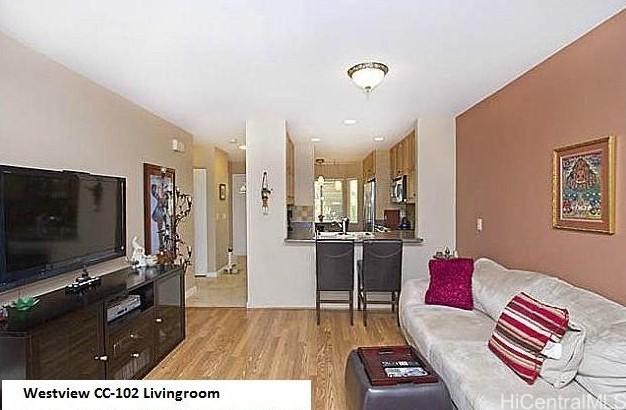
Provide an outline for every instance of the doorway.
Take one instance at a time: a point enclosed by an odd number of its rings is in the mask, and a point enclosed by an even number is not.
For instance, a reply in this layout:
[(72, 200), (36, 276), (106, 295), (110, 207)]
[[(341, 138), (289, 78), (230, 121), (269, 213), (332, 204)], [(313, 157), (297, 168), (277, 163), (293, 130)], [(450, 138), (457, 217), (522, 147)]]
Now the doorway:
[(187, 307), (247, 307), (247, 254), (246, 190), (245, 165), (238, 166), (234, 163), (220, 160), (221, 153), (216, 148), (213, 165), (216, 168), (194, 170), (194, 200), (197, 205), (194, 226), (196, 256), (195, 267), (195, 291), (187, 298)]

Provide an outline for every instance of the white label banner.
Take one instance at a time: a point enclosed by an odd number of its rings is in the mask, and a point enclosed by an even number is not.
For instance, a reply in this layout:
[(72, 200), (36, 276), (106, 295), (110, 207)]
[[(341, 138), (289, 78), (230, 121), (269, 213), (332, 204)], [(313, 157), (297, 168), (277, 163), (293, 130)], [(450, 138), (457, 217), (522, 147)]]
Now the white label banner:
[(94, 380), (85, 381), (35, 380), (2, 380), (2, 409), (39, 410), (43, 409), (50, 410), (84, 409), (95, 410), (135, 410), (139, 409), (162, 410), (178, 409), (193, 410), (311, 410), (311, 381), (305, 380), (298, 381), (234, 380), (225, 381), (209, 380), (183, 380), (169, 381), (147, 380), (128, 381)]

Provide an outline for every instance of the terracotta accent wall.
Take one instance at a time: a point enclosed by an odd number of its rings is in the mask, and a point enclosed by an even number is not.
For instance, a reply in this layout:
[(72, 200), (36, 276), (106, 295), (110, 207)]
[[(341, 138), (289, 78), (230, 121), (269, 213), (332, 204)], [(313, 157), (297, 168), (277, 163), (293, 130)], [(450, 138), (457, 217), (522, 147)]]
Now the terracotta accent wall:
[[(462, 254), (489, 257), (508, 266), (551, 273), (576, 285), (595, 291), (626, 305), (626, 10), (612, 18), (494, 94), (468, 110), (457, 118), (457, 245)], [(612, 236), (552, 229), (551, 221), (551, 176), (552, 152), (554, 148), (608, 135), (617, 135), (617, 233)], [(476, 217), (484, 218), (484, 230), (479, 233), (476, 229)]]

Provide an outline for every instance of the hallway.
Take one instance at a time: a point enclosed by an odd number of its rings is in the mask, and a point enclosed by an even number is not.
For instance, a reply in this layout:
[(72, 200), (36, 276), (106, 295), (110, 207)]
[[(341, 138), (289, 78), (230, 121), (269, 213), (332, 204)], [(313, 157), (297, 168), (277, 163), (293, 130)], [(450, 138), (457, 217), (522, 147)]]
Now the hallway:
[(188, 307), (246, 307), (247, 299), (247, 261), (245, 256), (238, 256), (237, 261), (238, 274), (228, 274), (220, 273), (216, 278), (196, 277), (196, 284), (197, 290), (187, 299), (186, 303)]

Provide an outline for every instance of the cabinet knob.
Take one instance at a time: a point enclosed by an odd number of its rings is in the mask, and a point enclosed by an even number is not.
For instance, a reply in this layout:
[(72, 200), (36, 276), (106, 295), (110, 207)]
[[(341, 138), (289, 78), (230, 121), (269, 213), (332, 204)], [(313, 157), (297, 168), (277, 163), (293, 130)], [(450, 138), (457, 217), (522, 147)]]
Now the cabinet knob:
[(132, 333), (129, 335), (130, 339), (138, 339), (140, 338), (139, 335)]
[(105, 363), (108, 359), (108, 356), (107, 355), (103, 355), (101, 356), (95, 356), (94, 359), (100, 361), (104, 361)]
[(156, 318), (155, 321), (157, 323), (162, 323), (163, 321), (163, 319), (161, 318)]
[(132, 353), (131, 356), (131, 358), (139, 358), (140, 354), (138, 353)]

